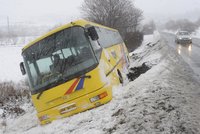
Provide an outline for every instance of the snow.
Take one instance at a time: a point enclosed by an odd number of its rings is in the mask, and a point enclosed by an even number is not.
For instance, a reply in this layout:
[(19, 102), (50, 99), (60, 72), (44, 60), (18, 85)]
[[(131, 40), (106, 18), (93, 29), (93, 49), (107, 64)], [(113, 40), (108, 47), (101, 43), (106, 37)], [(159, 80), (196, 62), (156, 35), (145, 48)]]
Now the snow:
[(193, 37), (200, 38), (200, 26), (193, 35)]
[(26, 36), (22, 37), (15, 37), (5, 38), (7, 37), (3, 38), (0, 38), (0, 45), (3, 46), (11, 45), (24, 46), (26, 44), (27, 44), (32, 41), (36, 38), (38, 37), (36, 36)]
[(175, 35), (178, 31), (179, 30), (175, 31), (164, 29), (163, 32), (168, 33), (174, 34)]
[[(0, 70), (0, 81), (11, 81), (18, 82), (23, 79), (24, 79), (24, 76), (22, 76), (19, 65), (23, 60), (21, 54), (23, 46), (30, 42), (31, 41), (36, 38), (35, 36), (31, 36), (29, 37), (18, 37), (11, 39), (1, 38), (0, 41), (0, 59), (1, 63)], [(15, 43), (13, 44), (13, 39)]]
[(36, 112), (33, 107), (27, 106), (26, 113), (22, 116), (15, 118), (8, 118), (6, 121), (6, 126), (0, 125), (0, 133), (2, 132), (10, 134), (22, 133), (27, 134), (45, 134), (54, 133), (65, 134), (63, 133), (81, 134), (96, 133), (94, 134), (111, 133), (117, 134), (124, 133), (137, 133), (142, 134), (151, 133), (149, 134), (160, 133), (166, 134), (173, 133), (186, 133), (190, 134), (195, 133), (200, 133), (200, 101), (200, 92), (199, 90), (200, 84), (198, 80), (194, 78), (194, 73), (191, 69), (175, 51), (166, 44), (160, 37), (158, 32), (153, 34), (155, 35), (145, 36), (143, 45), (131, 54), (132, 58), (131, 65), (132, 67), (140, 65), (145, 62), (151, 64), (152, 68), (144, 74), (140, 75), (136, 80), (125, 85), (113, 88), (113, 100), (107, 104), (85, 112), (80, 113), (70, 117), (54, 121), (50, 124), (44, 126), (40, 126), (36, 116)]
[(21, 80), (22, 78), (23, 80), (23, 77), (20, 70), (19, 64), (22, 60), (21, 51), (22, 47), (20, 46), (0, 46), (0, 59), (1, 63), (0, 70), (0, 81), (13, 81), (17, 82)]

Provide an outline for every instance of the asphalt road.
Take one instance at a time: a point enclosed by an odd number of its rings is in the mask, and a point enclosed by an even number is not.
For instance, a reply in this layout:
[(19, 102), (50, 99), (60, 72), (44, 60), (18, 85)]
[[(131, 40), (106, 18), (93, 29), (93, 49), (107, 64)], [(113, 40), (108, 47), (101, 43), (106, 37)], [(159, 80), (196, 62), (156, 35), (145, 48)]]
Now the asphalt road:
[(188, 63), (195, 73), (196, 75), (200, 77), (200, 39), (196, 38), (194, 38), (192, 39), (193, 43), (191, 44), (176, 44), (175, 41), (175, 35), (168, 33), (163, 33), (161, 34), (164, 39), (168, 42), (168, 45), (175, 49), (178, 54), (182, 56), (182, 58), (186, 61), (184, 62)]

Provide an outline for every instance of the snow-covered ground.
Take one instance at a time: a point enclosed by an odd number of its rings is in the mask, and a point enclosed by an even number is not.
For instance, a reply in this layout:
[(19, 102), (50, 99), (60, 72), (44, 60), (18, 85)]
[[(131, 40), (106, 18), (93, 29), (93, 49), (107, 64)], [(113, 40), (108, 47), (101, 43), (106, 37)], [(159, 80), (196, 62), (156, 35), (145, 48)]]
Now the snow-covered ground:
[[(21, 54), (23, 46), (24, 46), (31, 41), (36, 38), (36, 36), (33, 36), (29, 37), (19, 37), (11, 39), (7, 39), (3, 38), (0, 39), (0, 59), (1, 63), (0, 68), (0, 81), (11, 81), (18, 82), (24, 78), (21, 73), (20, 69), (19, 64), (22, 60), (22, 58)], [(15, 42), (13, 46), (13, 41)]]
[(134, 52), (132, 59), (131, 67), (138, 66), (144, 62), (153, 67), (144, 74), (140, 75), (136, 80), (131, 82), (126, 85), (117, 87), (113, 89), (113, 98), (111, 102), (102, 106), (67, 118), (58, 120), (44, 126), (40, 126), (36, 116), (36, 112), (32, 106), (25, 106), (26, 112), (24, 115), (16, 118), (8, 118), (4, 120), (0, 119), (0, 133), (17, 134), (15, 133), (36, 134), (44, 134), (55, 133), (64, 134), (68, 133), (77, 134), (88, 134), (93, 133), (97, 134), (108, 133), (122, 134), (126, 133), (135, 134), (133, 133), (150, 134), (161, 133), (166, 134), (177, 133), (192, 134), (196, 134), (200, 133), (200, 85), (199, 81), (194, 78), (194, 74), (189, 67), (175, 51), (175, 50), (171, 48), (160, 38), (157, 32), (153, 35), (145, 36), (143, 45)]
[(23, 37), (15, 37), (5, 38), (7, 37), (3, 38), (0, 38), (0, 46), (14, 45), (23, 46), (36, 38), (38, 36), (25, 36)]
[(0, 81), (12, 81), (19, 82), (22, 78), (23, 80), (23, 77), (20, 70), (19, 64), (22, 60), (21, 52), (22, 46), (0, 46), (0, 59), (1, 63), (0, 68)]
[(21, 51), (22, 47), (20, 46), (0, 46), (0, 59), (1, 63), (0, 68), (0, 81), (11, 81), (11, 80), (16, 82), (21, 81), (19, 80), (23, 79), (23, 77), (20, 70), (19, 64), (22, 60)]
[(174, 31), (165, 29), (163, 30), (161, 31), (163, 32), (170, 33), (173, 34), (174, 34), (178, 31)]

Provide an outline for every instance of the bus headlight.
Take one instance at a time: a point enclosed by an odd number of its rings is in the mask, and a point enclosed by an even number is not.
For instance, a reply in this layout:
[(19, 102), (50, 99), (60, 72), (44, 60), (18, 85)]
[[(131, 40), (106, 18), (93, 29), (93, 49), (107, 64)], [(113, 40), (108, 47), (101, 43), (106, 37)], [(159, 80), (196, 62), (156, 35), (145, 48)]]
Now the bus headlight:
[(92, 102), (92, 103), (99, 100), (104, 98), (108, 95), (107, 92), (104, 92), (94, 97), (90, 98), (90, 102)]
[(90, 98), (90, 102), (94, 102), (100, 99), (99, 96), (94, 96), (96, 97)]

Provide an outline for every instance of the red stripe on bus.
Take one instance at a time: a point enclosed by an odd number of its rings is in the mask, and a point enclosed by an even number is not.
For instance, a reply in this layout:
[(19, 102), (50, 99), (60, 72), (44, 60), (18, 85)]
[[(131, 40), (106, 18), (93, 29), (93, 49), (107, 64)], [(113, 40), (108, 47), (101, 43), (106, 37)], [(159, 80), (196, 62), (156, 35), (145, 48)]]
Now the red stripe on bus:
[(68, 94), (72, 93), (73, 90), (77, 84), (80, 79), (81, 78), (77, 78), (76, 80), (67, 91), (65, 94), (65, 95)]

